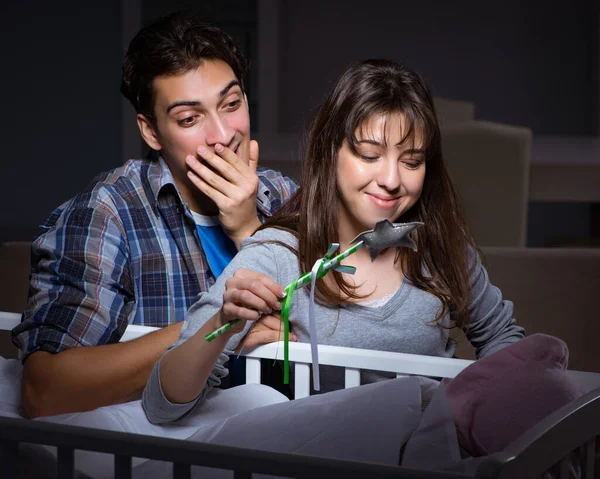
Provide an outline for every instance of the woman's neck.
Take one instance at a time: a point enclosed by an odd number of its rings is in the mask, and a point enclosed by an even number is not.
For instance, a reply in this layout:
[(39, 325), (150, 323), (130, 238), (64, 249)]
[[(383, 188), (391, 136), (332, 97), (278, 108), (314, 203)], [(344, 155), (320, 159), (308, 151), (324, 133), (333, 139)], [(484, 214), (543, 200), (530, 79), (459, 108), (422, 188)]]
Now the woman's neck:
[[(363, 247), (342, 261), (342, 264), (356, 267), (355, 275), (344, 275), (345, 280), (350, 284), (354, 285), (356, 294), (365, 297), (356, 301), (360, 301), (378, 299), (394, 292), (399, 288), (403, 280), (403, 276), (400, 264), (395, 261), (397, 251), (396, 248), (389, 248), (380, 252), (374, 260), (371, 259), (369, 248)], [(344, 251), (350, 247), (350, 242), (365, 230), (350, 223), (342, 220), (339, 224), (339, 240), (341, 251)]]
[(363, 248), (356, 253), (345, 259), (342, 264), (356, 267), (355, 275), (344, 275), (346, 281), (354, 286), (357, 294), (365, 297), (357, 301), (377, 299), (384, 297), (395, 292), (400, 286), (403, 280), (403, 273), (399, 262), (395, 262), (396, 254), (396, 249), (392, 248), (382, 251), (372, 262), (367, 248)]
[(338, 218), (338, 242), (340, 243), (340, 247), (344, 250), (350, 247), (350, 244), (361, 232), (366, 231), (359, 226), (353, 224), (345, 218)]

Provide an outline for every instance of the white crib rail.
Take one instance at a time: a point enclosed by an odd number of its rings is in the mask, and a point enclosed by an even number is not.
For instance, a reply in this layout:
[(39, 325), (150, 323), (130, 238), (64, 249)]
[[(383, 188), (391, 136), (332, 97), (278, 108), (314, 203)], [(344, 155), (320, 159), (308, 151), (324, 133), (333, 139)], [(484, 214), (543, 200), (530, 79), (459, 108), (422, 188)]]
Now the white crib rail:
[(5, 330), (11, 330), (19, 324), (21, 319), (21, 314), (9, 312), (0, 311), (0, 331)]
[[(135, 325), (129, 325), (123, 335), (120, 341), (123, 342), (138, 338), (159, 329), (158, 327), (154, 327)], [(22, 314), (18, 313), (0, 311), (0, 331), (5, 330), (11, 330), (20, 324)]]
[(132, 340), (143, 336), (161, 328), (155, 327), (136, 325), (131, 325), (130, 323), (127, 327), (120, 340), (120, 342), (124, 342)]
[[(120, 342), (130, 341), (131, 340), (143, 336), (161, 328), (155, 327), (133, 325), (129, 325), (122, 336)], [(20, 324), (22, 314), (0, 311), (0, 331), (6, 330), (9, 331)], [(21, 351), (19, 351), (19, 357), (21, 357)]]
[[(407, 375), (416, 375), (433, 377), (452, 378), (474, 361), (448, 358), (390, 352), (359, 349), (335, 346), (319, 345), (319, 364), (336, 366), (345, 368), (345, 388), (360, 386), (360, 370), (370, 370), (392, 372), (398, 376)], [(295, 370), (294, 391), (296, 399), (309, 396), (310, 392), (311, 358), (310, 344), (306, 343), (289, 343), (289, 361), (295, 363)], [(260, 359), (283, 359), (283, 342), (266, 344), (246, 353), (246, 383), (260, 383), (261, 379)]]
[[(444, 358), (429, 356), (359, 349), (335, 346), (319, 345), (319, 364), (345, 368), (345, 388), (360, 386), (360, 370), (370, 370), (396, 373), (397, 376), (416, 375), (435, 377), (453, 378), (473, 361), (468, 360)], [(311, 360), (310, 343), (293, 343), (289, 343), (289, 361), (295, 363), (294, 393), (296, 398), (306, 397), (310, 395)], [(261, 383), (260, 359), (283, 359), (283, 342), (266, 344), (244, 354), (246, 358), (246, 383)], [(158, 329), (154, 327), (129, 325), (121, 338), (121, 342), (135, 339)], [(10, 330), (20, 323), (21, 315), (16, 313), (0, 312), (0, 330)]]

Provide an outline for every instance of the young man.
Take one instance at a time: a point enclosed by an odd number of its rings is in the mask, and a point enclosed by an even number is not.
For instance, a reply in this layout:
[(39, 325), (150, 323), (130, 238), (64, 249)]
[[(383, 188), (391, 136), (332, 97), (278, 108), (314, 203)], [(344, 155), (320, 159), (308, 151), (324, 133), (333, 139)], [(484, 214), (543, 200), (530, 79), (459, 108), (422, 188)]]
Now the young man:
[[(131, 42), (123, 64), (122, 94), (136, 107), (138, 127), (146, 143), (159, 154), (156, 160), (130, 160), (124, 166), (98, 176), (90, 187), (52, 212), (32, 246), (32, 269), (28, 302), (21, 324), (13, 332), (14, 343), (24, 352), (22, 404), (29, 417), (83, 411), (138, 398), (156, 361), (178, 337), (187, 310), (199, 293), (208, 289), (245, 239), (295, 191), (294, 182), (271, 170), (257, 170), (258, 145), (250, 139), (248, 104), (242, 81), (248, 65), (226, 33), (205, 24), (192, 14), (177, 12), (141, 30)], [(277, 319), (269, 315), (247, 340), (248, 346), (273, 341), (277, 336)], [(118, 343), (128, 324), (159, 326), (160, 330), (130, 342)], [(244, 270), (242, 277), (251, 282), (256, 273)]]

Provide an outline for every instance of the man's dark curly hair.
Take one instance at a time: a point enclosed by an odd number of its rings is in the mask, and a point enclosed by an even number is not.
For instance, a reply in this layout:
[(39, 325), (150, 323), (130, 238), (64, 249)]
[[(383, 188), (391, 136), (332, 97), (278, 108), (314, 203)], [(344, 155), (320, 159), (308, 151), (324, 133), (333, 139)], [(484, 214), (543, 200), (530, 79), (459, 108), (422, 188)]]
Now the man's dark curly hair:
[(244, 80), (248, 67), (248, 61), (238, 49), (230, 36), (221, 30), (204, 22), (194, 13), (187, 11), (179, 11), (161, 18), (140, 30), (130, 43), (123, 64), (121, 92), (131, 103), (137, 112), (143, 114), (150, 119), (154, 119), (154, 99), (153, 80), (159, 76), (177, 75), (196, 68), (205, 60), (222, 60), (230, 66), (244, 91)]

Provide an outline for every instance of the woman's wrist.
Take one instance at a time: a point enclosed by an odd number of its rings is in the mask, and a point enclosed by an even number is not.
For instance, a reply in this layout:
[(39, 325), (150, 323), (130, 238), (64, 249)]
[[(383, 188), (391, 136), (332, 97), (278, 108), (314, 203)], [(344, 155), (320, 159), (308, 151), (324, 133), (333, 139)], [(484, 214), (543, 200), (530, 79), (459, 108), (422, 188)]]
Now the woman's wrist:
[[(209, 326), (210, 332), (214, 331), (221, 328), (229, 323), (229, 321), (224, 319), (220, 309), (219, 312), (214, 315), (207, 323)], [(217, 337), (225, 337), (228, 341), (237, 331), (233, 330), (233, 328), (231, 328), (226, 331), (218, 335)]]

